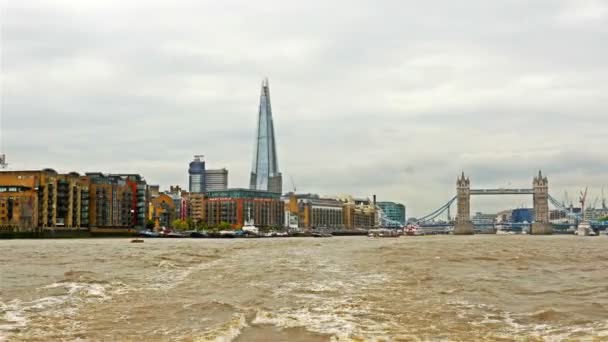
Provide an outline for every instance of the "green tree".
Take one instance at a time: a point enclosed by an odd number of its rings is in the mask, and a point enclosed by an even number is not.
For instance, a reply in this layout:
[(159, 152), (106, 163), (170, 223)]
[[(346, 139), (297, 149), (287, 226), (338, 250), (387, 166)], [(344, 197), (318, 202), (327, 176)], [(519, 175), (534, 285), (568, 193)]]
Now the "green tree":
[(209, 228), (205, 221), (197, 221), (195, 224), (195, 229), (197, 230), (201, 230), (205, 231), (210, 229)]
[(146, 221), (145, 228), (149, 229), (153, 229), (155, 225), (155, 224), (154, 220), (148, 219)]
[(230, 223), (222, 221), (218, 226), (217, 225), (218, 230), (228, 230), (232, 229), (232, 225)]
[(188, 229), (188, 225), (186, 221), (185, 220), (177, 219), (175, 220), (173, 220), (171, 225), (174, 230), (184, 230)]

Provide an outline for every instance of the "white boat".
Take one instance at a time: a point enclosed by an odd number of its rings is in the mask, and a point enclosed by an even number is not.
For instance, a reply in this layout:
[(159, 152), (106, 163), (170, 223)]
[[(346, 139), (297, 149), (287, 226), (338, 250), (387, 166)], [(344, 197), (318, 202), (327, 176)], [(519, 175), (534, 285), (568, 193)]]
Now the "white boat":
[(242, 228), (243, 231), (254, 235), (259, 235), (259, 228), (254, 225), (254, 221), (251, 217), (250, 210), (251, 212), (251, 208), (248, 208), (248, 217), (243, 227)]
[(418, 225), (414, 224), (408, 224), (404, 229), (404, 234), (408, 236), (417, 236), (424, 235), (424, 233), (420, 227)]
[(596, 234), (594, 230), (592, 228), (588, 220), (584, 220), (579, 223), (576, 231), (575, 232), (576, 235), (581, 236), (595, 236)]
[(391, 229), (381, 228), (379, 229), (370, 229), (368, 232), (368, 237), (399, 237), (400, 235), (399, 231), (395, 229)]

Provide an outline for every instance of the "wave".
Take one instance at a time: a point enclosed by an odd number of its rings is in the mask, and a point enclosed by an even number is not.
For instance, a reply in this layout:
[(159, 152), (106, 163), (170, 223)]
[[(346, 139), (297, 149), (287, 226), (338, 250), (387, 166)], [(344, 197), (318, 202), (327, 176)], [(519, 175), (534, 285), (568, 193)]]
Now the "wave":
[(247, 322), (245, 314), (241, 313), (236, 313), (238, 314), (233, 315), (232, 319), (225, 323), (216, 327), (209, 329), (201, 336), (199, 336), (193, 339), (195, 341), (207, 342), (211, 341), (218, 342), (230, 342), (237, 338), (241, 333), (243, 329), (249, 326)]
[(42, 337), (49, 333), (47, 322), (64, 322), (66, 326), (61, 329), (64, 330), (77, 327), (77, 323), (73, 321), (81, 308), (88, 304), (107, 301), (116, 295), (128, 292), (131, 288), (119, 281), (108, 282), (94, 280), (93, 272), (83, 271), (69, 271), (64, 274), (64, 279), (59, 281), (36, 289), (36, 293), (41, 294), (42, 297), (27, 301), (16, 299), (6, 303), (0, 302), (0, 324), (0, 338), (5, 333), (7, 339), (26, 327)]
[(548, 322), (559, 321), (565, 319), (567, 319), (570, 315), (551, 308), (548, 309), (540, 310), (530, 314), (528, 314), (529, 319), (536, 321), (544, 322)]

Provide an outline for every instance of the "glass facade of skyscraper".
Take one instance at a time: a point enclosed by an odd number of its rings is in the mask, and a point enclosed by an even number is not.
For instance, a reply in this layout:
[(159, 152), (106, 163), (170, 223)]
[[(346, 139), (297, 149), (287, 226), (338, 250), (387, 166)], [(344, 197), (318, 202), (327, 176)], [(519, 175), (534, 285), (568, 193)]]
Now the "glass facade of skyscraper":
[(378, 202), (376, 206), (380, 207), (386, 216), (387, 219), (398, 222), (401, 224), (406, 224), (406, 208), (403, 204), (394, 202)]
[(258, 119), (254, 151), (254, 155), (250, 183), (250, 189), (263, 190), (278, 193), (282, 193), (282, 176), (279, 171), (273, 122), (268, 81), (266, 78), (262, 83), (262, 87), (259, 106)]
[(205, 161), (201, 160), (201, 156), (195, 156), (195, 158), (189, 165), (188, 174), (189, 172), (189, 193), (203, 193), (205, 190)]

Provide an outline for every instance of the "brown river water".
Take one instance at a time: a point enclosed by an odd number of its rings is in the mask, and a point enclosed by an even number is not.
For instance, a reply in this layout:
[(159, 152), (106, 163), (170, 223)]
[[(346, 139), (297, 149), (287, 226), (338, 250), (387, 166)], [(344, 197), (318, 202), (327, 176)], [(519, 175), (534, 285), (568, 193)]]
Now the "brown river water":
[(398, 341), (608, 341), (608, 237), (478, 235), (474, 236), (433, 236), (374, 239), (362, 237), (246, 239), (149, 239), (139, 244), (130, 243), (128, 239), (29, 240), (0, 240), (0, 341)]

